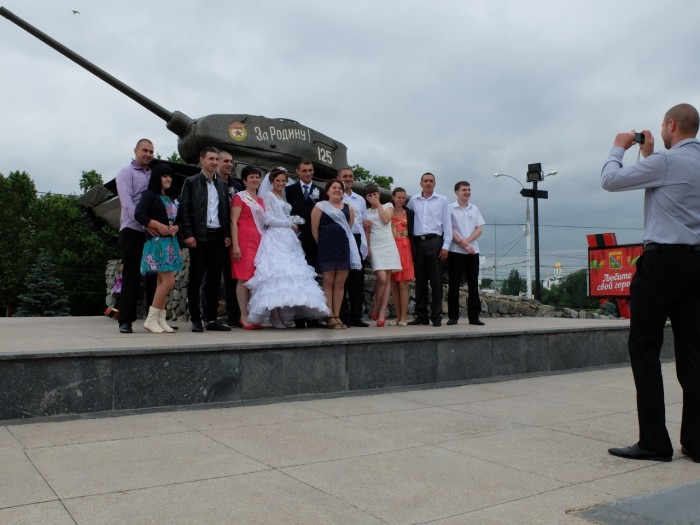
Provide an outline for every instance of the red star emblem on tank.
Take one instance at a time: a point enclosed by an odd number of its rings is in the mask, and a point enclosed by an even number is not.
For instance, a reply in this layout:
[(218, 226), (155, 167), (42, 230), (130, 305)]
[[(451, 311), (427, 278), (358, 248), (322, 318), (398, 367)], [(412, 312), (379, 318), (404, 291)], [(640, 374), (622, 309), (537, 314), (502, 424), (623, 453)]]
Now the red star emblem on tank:
[(230, 137), (235, 141), (240, 142), (244, 141), (247, 137), (247, 130), (242, 122), (235, 122), (230, 124), (228, 128), (228, 132)]

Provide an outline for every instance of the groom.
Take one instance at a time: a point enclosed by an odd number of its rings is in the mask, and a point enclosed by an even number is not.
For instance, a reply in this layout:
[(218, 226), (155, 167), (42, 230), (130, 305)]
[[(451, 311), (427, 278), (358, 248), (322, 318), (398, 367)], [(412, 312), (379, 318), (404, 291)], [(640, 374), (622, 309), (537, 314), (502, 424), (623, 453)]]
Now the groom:
[[(301, 159), (297, 165), (296, 171), (299, 181), (286, 187), (285, 193), (288, 202), (292, 207), (291, 214), (300, 216), (304, 219), (305, 223), (299, 226), (299, 237), (308, 265), (316, 268), (317, 244), (311, 233), (311, 212), (317, 202), (323, 199), (324, 190), (313, 182), (314, 169), (311, 160)], [(297, 328), (312, 327), (320, 326), (317, 321), (311, 320), (297, 319), (295, 323)]]

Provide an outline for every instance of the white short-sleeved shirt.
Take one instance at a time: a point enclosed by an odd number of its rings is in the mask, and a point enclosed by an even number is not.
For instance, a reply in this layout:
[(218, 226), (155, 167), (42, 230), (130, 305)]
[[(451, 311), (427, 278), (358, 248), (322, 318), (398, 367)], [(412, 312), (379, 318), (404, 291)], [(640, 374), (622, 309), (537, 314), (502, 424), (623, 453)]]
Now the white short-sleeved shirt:
[[(486, 224), (476, 205), (469, 203), (463, 209), (456, 200), (450, 207), (450, 213), (453, 233), (456, 233), (458, 237), (462, 239), (472, 234), (477, 227)], [(458, 253), (467, 254), (468, 252), (453, 240), (450, 245), (449, 251)], [(478, 243), (474, 240), (468, 245), (473, 248), (475, 253), (479, 253)]]

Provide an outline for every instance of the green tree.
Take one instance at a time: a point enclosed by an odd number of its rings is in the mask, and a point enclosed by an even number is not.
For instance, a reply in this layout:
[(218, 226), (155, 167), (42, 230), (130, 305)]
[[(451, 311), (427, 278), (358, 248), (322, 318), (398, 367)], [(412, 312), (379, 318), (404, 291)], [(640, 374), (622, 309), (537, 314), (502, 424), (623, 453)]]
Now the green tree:
[(593, 309), (598, 308), (598, 301), (594, 298), (588, 297), (587, 286), (587, 269), (582, 269), (569, 274), (563, 279), (559, 285), (554, 285), (551, 290), (544, 290), (542, 296), (543, 303), (564, 308)]
[(481, 287), (484, 288), (491, 288), (493, 285), (494, 284), (493, 279), (489, 278), (482, 278), (481, 283)]
[[(173, 151), (173, 153), (165, 159), (165, 160), (176, 163), (183, 164), (187, 164), (182, 158), (179, 154), (178, 152)], [(160, 156), (157, 157), (160, 158)]]
[(86, 192), (93, 187), (99, 185), (103, 184), (103, 178), (101, 174), (94, 170), (88, 171), (83, 171), (79, 185), (82, 192)]
[(104, 242), (91, 229), (83, 217), (75, 196), (70, 196), (47, 194), (36, 200), (33, 212), (36, 232), (34, 237), (35, 251), (44, 250), (50, 255), (56, 267), (56, 275), (65, 285), (72, 315), (98, 315), (104, 308), (105, 289), (104, 276), (106, 261), (117, 257), (114, 247)]
[(368, 170), (359, 165), (354, 165), (352, 168), (354, 172), (355, 180), (360, 182), (369, 183), (371, 182), (377, 184), (380, 188), (384, 188), (390, 191), (394, 181), (393, 177), (373, 174)]
[(37, 197), (34, 183), (26, 172), (13, 171), (6, 177), (0, 173), (0, 309), (6, 317), (11, 315), (17, 305), (18, 297), (25, 289), (24, 279), (33, 261), (35, 255), (32, 244), (35, 231), (33, 212), (33, 207)]
[(63, 282), (56, 276), (56, 268), (47, 252), (41, 252), (37, 258), (26, 278), (26, 286), (27, 292), (19, 295), (19, 307), (14, 316), (23, 317), (52, 317), (69, 315), (69, 302), (65, 295)]
[(509, 274), (508, 278), (502, 283), (502, 287), (501, 294), (506, 295), (518, 296), (520, 292), (526, 289), (526, 285), (523, 279), (522, 280), (517, 269), (512, 269)]

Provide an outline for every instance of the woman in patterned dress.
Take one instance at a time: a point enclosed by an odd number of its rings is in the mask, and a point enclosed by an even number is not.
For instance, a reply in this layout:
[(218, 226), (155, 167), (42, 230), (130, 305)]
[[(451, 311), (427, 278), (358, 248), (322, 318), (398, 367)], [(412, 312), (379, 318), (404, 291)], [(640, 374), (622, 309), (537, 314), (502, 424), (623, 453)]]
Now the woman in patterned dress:
[(157, 273), (157, 285), (152, 304), (144, 324), (144, 328), (154, 333), (175, 332), (173, 328), (168, 325), (165, 318), (167, 301), (167, 296), (174, 286), (175, 272), (181, 270), (183, 266), (182, 256), (176, 236), (180, 228), (174, 223), (177, 213), (177, 204), (165, 193), (171, 188), (173, 171), (168, 164), (159, 164), (152, 170), (147, 190), (143, 193), (135, 211), (135, 219), (146, 228), (146, 241), (144, 245), (141, 266), (142, 275)]
[(392, 217), (392, 230), (401, 260), (401, 271), (395, 272), (391, 275), (392, 294), (396, 310), (397, 321), (390, 321), (389, 325), (407, 326), (407, 313), (409, 298), (408, 283), (415, 279), (412, 251), (413, 221), (413, 211), (406, 208), (406, 191), (400, 187), (396, 187), (392, 192), (392, 200), (394, 204), (394, 213)]

